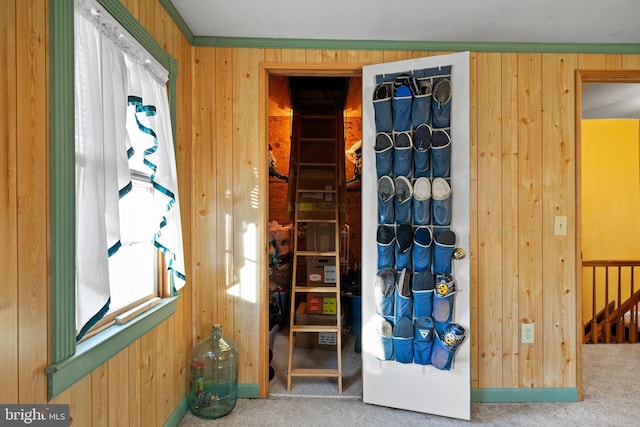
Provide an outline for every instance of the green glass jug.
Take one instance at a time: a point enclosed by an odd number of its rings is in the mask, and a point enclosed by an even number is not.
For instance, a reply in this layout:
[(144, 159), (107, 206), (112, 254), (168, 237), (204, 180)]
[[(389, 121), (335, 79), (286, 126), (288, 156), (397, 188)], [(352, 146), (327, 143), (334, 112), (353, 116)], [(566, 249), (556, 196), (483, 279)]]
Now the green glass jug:
[(222, 335), (222, 327), (217, 324), (213, 326), (211, 336), (196, 345), (193, 349), (191, 356), (189, 402), (189, 409), (195, 415), (202, 418), (219, 418), (231, 412), (235, 406), (237, 399), (238, 353), (235, 343)]

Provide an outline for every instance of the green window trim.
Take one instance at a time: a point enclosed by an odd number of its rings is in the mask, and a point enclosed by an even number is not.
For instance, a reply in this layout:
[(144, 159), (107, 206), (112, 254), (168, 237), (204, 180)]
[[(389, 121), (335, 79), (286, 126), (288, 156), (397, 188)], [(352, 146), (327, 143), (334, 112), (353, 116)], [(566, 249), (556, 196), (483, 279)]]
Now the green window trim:
[[(85, 343), (76, 346), (75, 335), (75, 124), (74, 85), (74, 0), (49, 0), (50, 18), (50, 224), (51, 236), (50, 349), (50, 365), (45, 370), (48, 376), (49, 401), (58, 394), (171, 315), (176, 312), (177, 296), (165, 298), (161, 304), (123, 327), (110, 328)], [(118, 0), (97, 0), (155, 59), (169, 71), (168, 91), (174, 144), (176, 140), (176, 119), (177, 61), (162, 48)]]

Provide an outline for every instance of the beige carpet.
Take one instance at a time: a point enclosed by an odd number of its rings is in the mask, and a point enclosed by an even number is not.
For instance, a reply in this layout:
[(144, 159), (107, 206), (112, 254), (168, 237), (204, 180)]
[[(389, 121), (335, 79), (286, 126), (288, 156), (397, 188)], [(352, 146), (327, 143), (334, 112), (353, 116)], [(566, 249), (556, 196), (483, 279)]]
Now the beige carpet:
[(239, 399), (236, 408), (226, 417), (216, 420), (202, 420), (187, 412), (179, 427), (214, 426), (370, 426), (455, 426), (478, 425), (507, 426), (529, 426), (634, 427), (640, 425), (638, 410), (640, 406), (640, 344), (600, 344), (596, 345), (583, 345), (583, 387), (584, 400), (579, 402), (493, 403), (472, 403), (471, 422), (365, 404), (355, 398), (320, 398), (316, 397), (272, 396), (266, 399)]
[[(338, 393), (337, 380), (333, 378), (311, 377), (293, 377), (291, 390), (287, 390), (287, 384), (289, 331), (288, 328), (279, 331), (272, 346), (273, 352), (273, 358), (271, 364), (275, 371), (275, 376), (270, 382), (270, 396), (282, 396), (338, 397), (347, 398), (362, 398), (361, 365), (361, 354), (355, 352), (355, 342), (353, 336), (347, 335), (343, 337), (342, 355), (343, 375), (343, 394)], [(294, 348), (293, 367), (298, 368), (337, 368), (337, 355), (335, 350), (326, 350), (299, 348)]]

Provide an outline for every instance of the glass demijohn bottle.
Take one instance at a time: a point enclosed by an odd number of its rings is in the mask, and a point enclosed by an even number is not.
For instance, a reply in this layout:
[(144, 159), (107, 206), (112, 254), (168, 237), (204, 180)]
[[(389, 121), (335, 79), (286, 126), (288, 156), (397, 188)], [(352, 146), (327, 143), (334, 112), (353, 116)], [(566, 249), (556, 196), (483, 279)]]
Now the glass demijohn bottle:
[(218, 324), (213, 326), (211, 336), (197, 344), (192, 350), (190, 372), (189, 408), (192, 413), (201, 418), (219, 418), (231, 412), (235, 406), (237, 399), (238, 353), (235, 343), (222, 335), (222, 328)]

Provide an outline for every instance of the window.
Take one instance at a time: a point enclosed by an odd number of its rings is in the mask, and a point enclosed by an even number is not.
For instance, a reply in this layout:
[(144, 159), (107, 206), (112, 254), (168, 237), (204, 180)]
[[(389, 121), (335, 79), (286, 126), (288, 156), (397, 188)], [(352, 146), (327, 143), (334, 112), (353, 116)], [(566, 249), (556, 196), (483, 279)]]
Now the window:
[[(51, 274), (51, 365), (46, 368), (49, 384), (49, 399), (54, 397), (176, 311), (177, 291), (185, 281), (182, 261), (182, 244), (173, 142), (172, 124), (175, 119), (175, 108), (171, 108), (167, 94), (175, 100), (177, 63), (149, 36), (118, 0), (82, 0), (74, 2), (50, 1), (51, 25)], [(94, 326), (111, 309), (127, 310), (129, 305), (118, 301), (147, 299), (156, 295), (164, 296), (155, 307), (127, 324), (109, 327), (81, 342), (76, 342), (79, 330), (84, 334), (88, 329), (79, 328), (77, 312), (85, 318), (84, 325)], [(93, 67), (95, 72), (74, 73), (75, 54), (82, 47), (70, 22), (79, 21), (74, 5), (83, 8), (84, 17), (99, 20), (91, 25), (102, 30), (96, 37), (112, 41), (111, 45), (96, 52), (84, 56), (81, 65)], [(135, 121), (138, 131), (151, 138), (152, 144), (144, 150), (141, 162), (147, 168), (143, 172), (127, 165), (131, 141), (120, 137), (125, 127), (127, 102), (131, 96), (141, 102), (134, 107), (140, 120)], [(162, 274), (144, 274), (146, 282), (142, 288), (136, 278), (112, 280), (121, 288), (127, 290), (125, 294), (111, 290), (109, 277), (114, 271), (123, 272), (122, 263), (133, 252), (146, 259), (148, 271)], [(151, 238), (139, 236), (135, 220), (129, 222), (131, 210), (144, 220), (144, 224), (155, 224)], [(95, 88), (89, 98), (74, 97), (74, 86), (80, 79), (86, 87)], [(94, 241), (76, 249), (76, 240), (82, 240), (81, 226), (92, 231)], [(80, 281), (83, 265), (91, 279), (88, 286)], [(112, 144), (95, 145), (96, 140), (118, 141), (117, 148)], [(85, 296), (93, 293), (99, 296), (87, 304)], [(78, 128), (87, 135), (92, 134), (91, 138), (78, 137)], [(95, 202), (93, 211), (86, 209), (92, 197)], [(108, 224), (105, 228), (93, 227), (101, 222)], [(124, 167), (102, 167), (113, 163)], [(86, 264), (86, 253), (94, 257)], [(88, 116), (94, 123), (86, 126)], [(85, 248), (99, 248), (89, 252)], [(93, 187), (82, 187), (89, 182)]]

